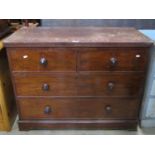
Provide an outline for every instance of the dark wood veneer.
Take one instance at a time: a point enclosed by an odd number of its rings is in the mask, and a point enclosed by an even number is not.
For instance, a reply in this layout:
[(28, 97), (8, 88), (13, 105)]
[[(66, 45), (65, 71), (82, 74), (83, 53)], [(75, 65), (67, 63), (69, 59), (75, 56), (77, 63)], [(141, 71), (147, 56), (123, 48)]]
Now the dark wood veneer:
[(32, 28), (22, 28), (13, 35), (4, 41), (7, 51), (12, 78), (19, 114), (19, 126), (20, 130), (42, 129), (63, 129), (67, 128), (86, 129), (137, 129), (139, 111), (143, 94), (144, 85), (147, 69), (149, 50), (152, 43), (148, 38), (132, 28)]
[[(9, 49), (10, 56), (12, 69), (14, 71), (75, 71), (76, 69), (76, 49), (72, 48), (30, 48), (12, 48), (14, 49)], [(40, 61), (43, 58), (45, 58), (47, 62), (47, 64), (41, 64)]]
[[(50, 98), (43, 99), (37, 98), (38, 99), (32, 98), (30, 99), (28, 98), (17, 99), (20, 108), (21, 116), (20, 114), (20, 119), (24, 120), (39, 119), (53, 119), (51, 120), (58, 119), (100, 119), (133, 119), (137, 117), (139, 105), (140, 103), (137, 99), (123, 98), (93, 98), (63, 98), (48, 99)], [(50, 112), (45, 113), (46, 106), (47, 107), (51, 108)], [(107, 107), (111, 107), (108, 110)]]
[(54, 120), (56, 121), (50, 120), (40, 120), (42, 121), (34, 120), (19, 120), (19, 128), (20, 130), (24, 130), (45, 129), (96, 129), (100, 130), (103, 129), (121, 129), (132, 130), (136, 130), (137, 128), (137, 120), (123, 120), (125, 119), (119, 120), (91, 120), (79, 120), (75, 119), (77, 120)]
[[(83, 48), (80, 50), (79, 59), (79, 70), (84, 71), (110, 71), (108, 70), (117, 71), (143, 71), (146, 69), (148, 56), (147, 48)], [(114, 64), (113, 64), (111, 60), (112, 58), (117, 60), (116, 61)]]
[[(134, 72), (130, 73), (126, 72), (122, 73), (100, 73), (82, 72), (80, 73), (50, 73), (52, 74), (46, 73), (28, 73), (30, 74), (22, 73), (23, 74), (19, 73), (14, 74), (14, 79), (16, 87), (16, 92), (17, 96), (112, 96), (132, 96), (130, 97), (136, 96), (140, 96), (143, 89), (144, 81), (144, 77), (145, 77), (143, 72), (138, 73)], [(47, 85), (49, 89), (43, 89), (43, 85)], [(112, 88), (109, 84), (113, 84)]]

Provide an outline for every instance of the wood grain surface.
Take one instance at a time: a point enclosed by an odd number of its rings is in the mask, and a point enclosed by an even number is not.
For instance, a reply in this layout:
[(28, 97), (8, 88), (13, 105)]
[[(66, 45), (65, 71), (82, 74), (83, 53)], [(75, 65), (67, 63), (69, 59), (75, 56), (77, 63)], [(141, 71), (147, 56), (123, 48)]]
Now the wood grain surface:
[[(47, 73), (39, 73), (33, 74), (35, 73), (23, 74), (17, 73), (14, 77), (14, 79), (16, 87), (16, 92), (17, 96), (112, 96), (110, 97), (117, 96), (140, 96), (143, 90), (144, 84), (144, 73), (130, 73), (126, 72), (124, 73), (81, 73), (77, 74), (73, 73), (66, 73), (68, 74), (62, 73), (49, 74)], [(49, 88), (44, 90), (43, 87), (44, 84), (47, 84)], [(113, 86), (110, 86), (111, 82)]]
[(19, 126), (20, 130), (42, 129), (63, 129), (67, 128), (90, 129), (136, 129), (139, 117), (139, 113), (144, 90), (145, 81), (149, 59), (149, 50), (152, 44), (151, 40), (133, 28), (101, 28), (87, 27), (83, 28), (79, 27), (73, 28), (42, 28), (22, 28), (4, 41), (7, 51), (12, 78), (19, 114)]
[[(23, 99), (18, 99), (18, 103), (20, 108), (21, 116), (20, 114), (20, 119), (24, 119), (29, 120), (34, 119), (38, 120), (39, 119), (99, 119), (97, 120), (104, 119), (134, 119), (137, 117), (138, 113), (139, 104), (140, 102), (136, 99), (131, 99), (129, 98), (125, 99), (119, 98), (121, 99), (115, 98), (101, 98), (96, 99), (84, 98), (85, 99), (77, 98), (72, 99), (70, 98), (65, 98), (59, 99), (61, 98), (54, 99), (50, 99), (46, 98), (46, 99), (41, 98), (43, 99), (38, 98), (38, 99), (34, 98), (34, 99), (25, 98)], [(51, 109), (50, 113), (45, 113), (45, 109), (48, 105)]]
[(152, 41), (134, 28), (120, 28), (116, 27), (111, 28), (87, 27), (60, 27), (53, 28), (45, 27), (38, 27), (36, 28), (22, 28), (6, 39), (4, 41), (5, 46), (8, 47), (21, 47), (26, 46), (30, 47), (34, 47), (61, 46), (61, 47), (68, 46), (96, 46), (109, 46), (141, 46), (150, 46), (152, 43)]

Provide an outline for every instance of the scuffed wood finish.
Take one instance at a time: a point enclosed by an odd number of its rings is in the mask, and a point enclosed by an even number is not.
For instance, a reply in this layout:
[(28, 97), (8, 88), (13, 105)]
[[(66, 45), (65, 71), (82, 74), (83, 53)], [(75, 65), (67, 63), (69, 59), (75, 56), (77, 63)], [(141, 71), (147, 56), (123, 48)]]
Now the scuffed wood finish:
[[(129, 72), (123, 73), (92, 73), (90, 72), (88, 73), (83, 72), (78, 74), (73, 73), (67, 74), (63, 73), (43, 74), (38, 73), (24, 74), (16, 73), (14, 77), (15, 81), (16, 88), (16, 92), (17, 96), (125, 96), (140, 96), (141, 93), (143, 89), (144, 78), (144, 74), (142, 73), (127, 73)], [(43, 87), (44, 83), (48, 85), (48, 90), (44, 90)], [(110, 85), (113, 84), (112, 86)]]
[[(61, 98), (52, 99), (46, 98), (38, 99), (32, 98), (34, 99), (23, 98), (25, 99), (18, 99), (17, 101), (19, 105), (20, 111), (21, 112), (20, 119), (24, 120), (28, 120), (35, 119), (35, 120), (42, 119), (52, 119), (50, 120), (59, 119), (75, 119), (73, 120), (80, 119), (100, 119), (134, 119), (138, 114), (139, 103), (140, 103), (137, 99), (123, 98), (99, 98), (95, 99), (91, 98)], [(51, 110), (49, 113), (45, 113), (45, 109), (47, 106), (51, 108)], [(107, 107), (108, 107), (112, 108), (108, 110)]]
[[(15, 71), (75, 71), (76, 69), (76, 50), (73, 48), (66, 49), (66, 48), (24, 48), (14, 48), (9, 50), (10, 57), (12, 64), (11, 62), (12, 70)], [(46, 65), (40, 63), (41, 58), (45, 58), (47, 60), (47, 64), (44, 64)]]
[(128, 46), (136, 47), (134, 46), (141, 47), (149, 47), (152, 43), (152, 41), (141, 33), (137, 31), (133, 28), (109, 28), (103, 27), (105, 28), (93, 27), (79, 27), (75, 28), (71, 27), (58, 27), (54, 28), (42, 27), (39, 27), (35, 28), (23, 28), (16, 32), (10, 37), (5, 40), (4, 41), (6, 47), (76, 47), (80, 46), (95, 47), (111, 47), (109, 46), (118, 47), (130, 47)]
[(96, 120), (90, 119), (92, 120), (19, 120), (19, 129), (23, 131), (40, 129), (86, 129), (84, 130), (89, 129), (99, 130), (104, 129), (122, 129), (133, 130), (137, 129), (137, 120), (123, 120), (125, 119), (117, 120), (108, 119), (104, 120)]
[[(79, 64), (78, 69), (82, 71), (125, 71), (145, 71), (147, 66), (148, 54), (148, 49), (146, 48), (82, 48), (80, 51), (79, 58)], [(114, 64), (112, 64), (111, 60), (112, 58), (116, 59), (116, 63)]]
[(32, 28), (27, 29), (23, 28), (4, 41), (7, 51), (17, 103), (19, 115), (19, 126), (20, 130), (42, 129), (69, 129), (73, 128), (84, 129), (99, 129), (103, 128), (110, 129), (136, 129), (138, 121), (138, 116), (142, 98), (148, 61), (149, 49), (152, 43), (150, 40), (139, 32), (132, 28)]
[[(14, 71), (68, 71), (77, 71), (75, 70), (82, 71), (127, 71), (145, 71), (147, 64), (148, 55), (147, 48), (108, 48), (68, 48), (12, 48), (14, 49), (9, 49), (9, 54), (12, 64), (11, 64), (13, 72)], [(46, 65), (40, 64), (40, 60), (43, 58), (44, 58), (46, 59), (47, 63)], [(116, 64), (113, 65), (111, 61), (112, 57), (116, 59)], [(76, 61), (79, 60), (79, 62)], [(78, 51), (78, 56), (77, 54)]]

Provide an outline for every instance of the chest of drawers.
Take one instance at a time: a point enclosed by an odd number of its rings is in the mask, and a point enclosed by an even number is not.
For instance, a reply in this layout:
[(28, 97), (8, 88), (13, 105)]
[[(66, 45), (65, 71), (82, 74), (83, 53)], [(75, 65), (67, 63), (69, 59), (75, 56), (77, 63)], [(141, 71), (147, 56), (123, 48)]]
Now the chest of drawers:
[(139, 111), (143, 94), (144, 85), (149, 55), (149, 49), (152, 44), (150, 40), (139, 32), (132, 28), (46, 28), (41, 28), (23, 28), (15, 33), (4, 41), (7, 51), (14, 89), (16, 95), (16, 99), (19, 115), (19, 126), (20, 130), (40, 129), (61, 129), (70, 128), (81, 129), (85, 128), (90, 129), (99, 129), (103, 128), (114, 129), (136, 129), (138, 120)]

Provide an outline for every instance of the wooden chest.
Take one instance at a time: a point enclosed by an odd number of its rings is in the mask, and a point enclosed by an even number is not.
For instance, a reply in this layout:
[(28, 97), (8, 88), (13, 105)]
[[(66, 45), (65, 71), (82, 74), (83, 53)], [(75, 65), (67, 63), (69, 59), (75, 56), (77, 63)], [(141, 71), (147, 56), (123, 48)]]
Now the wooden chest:
[(4, 41), (7, 51), (14, 89), (16, 95), (16, 99), (19, 115), (19, 126), (20, 130), (40, 129), (62, 129), (69, 128), (80, 129), (84, 128), (89, 129), (99, 129), (103, 128), (114, 129), (136, 129), (137, 125), (140, 106), (143, 93), (145, 79), (149, 54), (149, 49), (153, 42), (133, 28), (83, 28), (43, 28), (23, 28), (15, 33)]

